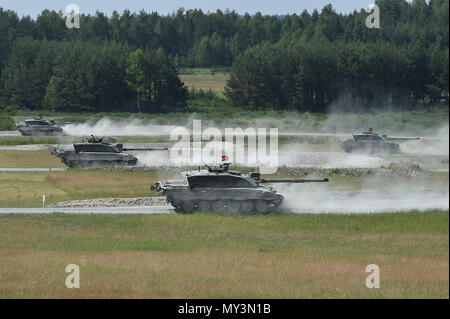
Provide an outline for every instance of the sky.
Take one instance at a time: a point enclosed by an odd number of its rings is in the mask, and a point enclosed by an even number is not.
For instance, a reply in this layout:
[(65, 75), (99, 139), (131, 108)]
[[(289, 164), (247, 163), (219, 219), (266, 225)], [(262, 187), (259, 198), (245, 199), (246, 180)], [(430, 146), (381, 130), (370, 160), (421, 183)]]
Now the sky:
[(59, 11), (60, 10), (65, 11), (66, 6), (72, 3), (78, 5), (82, 14), (94, 14), (98, 10), (110, 16), (114, 10), (121, 12), (125, 9), (129, 9), (132, 12), (138, 12), (142, 9), (148, 12), (156, 11), (161, 14), (169, 14), (181, 7), (188, 9), (200, 8), (205, 12), (219, 9), (224, 10), (228, 8), (234, 10), (240, 14), (247, 12), (251, 14), (258, 12), (271, 15), (278, 14), (287, 14), (300, 13), (305, 9), (311, 12), (316, 8), (320, 11), (326, 4), (331, 3), (337, 12), (344, 13), (349, 13), (355, 10), (359, 10), (374, 2), (374, 0), (277, 0), (201, 0), (191, 0), (187, 1), (177, 0), (97, 0), (17, 0), (0, 0), (0, 8), (14, 10), (19, 16), (29, 15), (34, 19), (44, 9)]

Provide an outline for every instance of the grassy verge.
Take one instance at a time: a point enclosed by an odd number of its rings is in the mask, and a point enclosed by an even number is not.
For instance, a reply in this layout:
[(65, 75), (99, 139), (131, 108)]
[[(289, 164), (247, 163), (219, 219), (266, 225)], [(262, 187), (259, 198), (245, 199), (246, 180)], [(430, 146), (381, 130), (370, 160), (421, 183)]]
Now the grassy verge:
[[(416, 212), (368, 215), (281, 215), (245, 217), (201, 214), (188, 216), (172, 215), (94, 216), (66, 215), (0, 215), (0, 298), (54, 297), (63, 298), (97, 297), (104, 298), (140, 297), (155, 298), (438, 298), (449, 298), (449, 212), (430, 211), (425, 213)], [(65, 289), (65, 266), (73, 263), (80, 265), (81, 289)], [(380, 265), (380, 289), (367, 289), (365, 267), (369, 264)]]
[(4, 172), (0, 173), (0, 207), (39, 207), (42, 203), (42, 195), (46, 194), (46, 200), (48, 204), (61, 201), (81, 199), (88, 199), (110, 197), (119, 197), (119, 198), (152, 196), (157, 195), (148, 189), (158, 178), (157, 171), (142, 172), (120, 171), (75, 170), (61, 172)]
[(36, 137), (16, 136), (0, 136), (0, 145), (12, 146), (19, 145), (45, 144), (56, 144), (64, 142), (63, 138), (57, 137)]
[(0, 168), (54, 168), (67, 167), (57, 158), (46, 151), (0, 151)]

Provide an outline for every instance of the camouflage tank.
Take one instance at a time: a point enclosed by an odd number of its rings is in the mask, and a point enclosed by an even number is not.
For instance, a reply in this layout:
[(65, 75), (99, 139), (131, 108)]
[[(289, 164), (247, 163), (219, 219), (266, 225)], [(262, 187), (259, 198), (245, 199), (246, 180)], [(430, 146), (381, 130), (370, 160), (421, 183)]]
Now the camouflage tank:
[(175, 207), (176, 211), (181, 213), (202, 212), (207, 212), (211, 211), (235, 214), (247, 214), (252, 212), (265, 213), (271, 212), (282, 203), (284, 197), (276, 192), (275, 188), (268, 186), (262, 186), (263, 183), (295, 183), (318, 182), (328, 182), (328, 179), (316, 180), (295, 179), (281, 180), (272, 180), (262, 179), (259, 173), (252, 173), (248, 175), (240, 172), (229, 170), (229, 164), (225, 163), (216, 168), (212, 168), (207, 165), (208, 170), (202, 170), (186, 172), (182, 173), (183, 179), (178, 181), (173, 181), (157, 182), (151, 189), (165, 196), (168, 202)]
[(124, 148), (122, 144), (114, 144), (103, 142), (104, 138), (96, 139), (92, 136), (87, 142), (73, 144), (74, 150), (61, 150), (55, 149), (51, 150), (52, 154), (60, 158), (63, 163), (70, 167), (82, 167), (105, 166), (121, 165), (132, 166), (137, 163), (137, 158), (131, 154), (123, 153), (125, 151), (143, 151), (166, 150), (168, 148)]
[(62, 128), (56, 125), (54, 121), (47, 121), (42, 118), (38, 117), (39, 118), (25, 120), (23, 125), (22, 123), (16, 126), (23, 136), (59, 136), (64, 135)]
[(123, 144), (112, 144), (103, 142), (103, 139), (99, 139), (98, 141), (92, 142), (77, 143), (73, 144), (74, 150), (56, 150), (52, 151), (53, 154), (60, 158), (63, 163), (72, 168), (75, 167), (109, 166), (116, 165), (124, 165), (128, 166), (137, 164), (137, 158), (134, 156), (129, 154), (123, 153)]
[(400, 145), (396, 143), (393, 143), (393, 141), (419, 140), (419, 138), (399, 137), (389, 137), (386, 135), (380, 135), (374, 132), (372, 128), (369, 128), (369, 130), (358, 134), (353, 134), (353, 138), (342, 143), (343, 150), (349, 153), (369, 153), (373, 154), (382, 153), (386, 153), (391, 154), (400, 153)]

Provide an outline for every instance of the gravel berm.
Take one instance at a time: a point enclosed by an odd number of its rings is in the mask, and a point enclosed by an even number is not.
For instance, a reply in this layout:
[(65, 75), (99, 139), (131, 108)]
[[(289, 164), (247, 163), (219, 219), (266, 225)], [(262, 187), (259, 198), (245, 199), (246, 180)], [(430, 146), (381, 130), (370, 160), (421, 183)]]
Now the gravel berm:
[(162, 206), (169, 206), (168, 202), (166, 201), (165, 197), (140, 197), (138, 198), (103, 198), (87, 200), (77, 200), (55, 203), (48, 206), (51, 207), (62, 208), (67, 207), (139, 207)]

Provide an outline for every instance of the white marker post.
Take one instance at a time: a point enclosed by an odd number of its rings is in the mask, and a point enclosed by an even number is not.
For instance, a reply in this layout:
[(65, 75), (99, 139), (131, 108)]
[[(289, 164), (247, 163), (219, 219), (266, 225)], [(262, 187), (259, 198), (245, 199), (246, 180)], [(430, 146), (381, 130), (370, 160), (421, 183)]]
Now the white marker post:
[(45, 193), (43, 196), (43, 207), (45, 207)]

